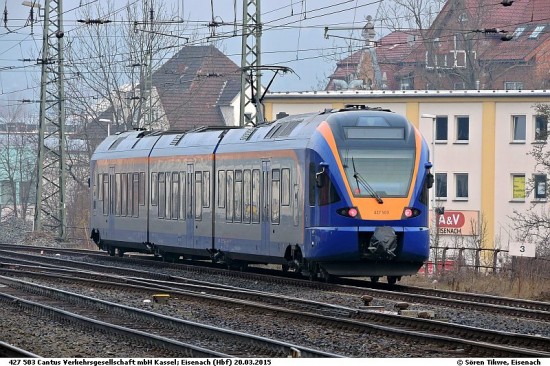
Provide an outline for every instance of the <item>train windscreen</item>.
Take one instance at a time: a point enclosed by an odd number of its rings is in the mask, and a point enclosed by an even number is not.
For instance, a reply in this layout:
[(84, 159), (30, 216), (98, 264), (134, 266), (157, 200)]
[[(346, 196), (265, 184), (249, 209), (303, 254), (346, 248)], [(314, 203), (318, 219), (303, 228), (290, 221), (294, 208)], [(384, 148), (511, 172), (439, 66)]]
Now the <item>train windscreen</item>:
[(344, 149), (339, 151), (349, 184), (355, 197), (370, 197), (378, 195), (380, 197), (407, 197), (412, 178), (415, 158), (415, 151), (412, 149)]

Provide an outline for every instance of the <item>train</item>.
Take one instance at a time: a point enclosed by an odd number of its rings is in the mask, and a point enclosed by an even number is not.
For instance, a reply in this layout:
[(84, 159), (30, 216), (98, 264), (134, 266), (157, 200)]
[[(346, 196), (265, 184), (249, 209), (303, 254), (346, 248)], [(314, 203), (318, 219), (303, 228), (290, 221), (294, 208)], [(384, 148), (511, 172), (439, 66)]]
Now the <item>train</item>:
[(429, 257), (429, 190), (433, 184), (428, 145), (418, 129), (403, 116), (386, 109), (361, 105), (347, 105), (342, 108), (289, 116), (251, 127), (201, 127), (185, 131), (157, 131), (135, 130), (109, 136), (99, 144), (91, 159), (90, 170), (91, 201), (90, 236), (99, 248), (114, 256), (129, 252), (150, 253), (168, 260), (205, 260), (241, 268), (253, 264), (267, 264), (317, 280), (334, 277), (366, 277), (376, 282), (383, 276), (393, 285), (403, 276), (415, 274)]

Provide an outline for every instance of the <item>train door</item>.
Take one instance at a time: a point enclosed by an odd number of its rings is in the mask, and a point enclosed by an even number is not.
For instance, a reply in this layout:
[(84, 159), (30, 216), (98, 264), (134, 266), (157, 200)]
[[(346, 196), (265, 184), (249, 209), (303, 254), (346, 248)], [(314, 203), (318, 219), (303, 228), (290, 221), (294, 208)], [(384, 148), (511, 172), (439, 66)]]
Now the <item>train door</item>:
[(186, 239), (187, 247), (192, 248), (194, 245), (194, 229), (195, 221), (194, 208), (195, 206), (193, 190), (194, 188), (194, 164), (187, 164), (187, 174), (185, 194), (186, 194), (185, 202), (186, 206)]
[(270, 184), (269, 179), (270, 165), (270, 161), (262, 161), (262, 186), (261, 190), (262, 194), (262, 199), (261, 206), (262, 204), (261, 216), (262, 248), (262, 253), (269, 253), (270, 241), (270, 231), (271, 227), (270, 218)]

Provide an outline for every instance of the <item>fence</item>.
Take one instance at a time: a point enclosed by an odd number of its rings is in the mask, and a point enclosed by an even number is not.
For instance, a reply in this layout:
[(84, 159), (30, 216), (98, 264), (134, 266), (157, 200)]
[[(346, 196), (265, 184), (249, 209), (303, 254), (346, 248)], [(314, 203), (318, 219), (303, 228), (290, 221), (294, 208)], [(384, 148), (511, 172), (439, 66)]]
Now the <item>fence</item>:
[[(510, 256), (508, 250), (496, 249), (475, 248), (459, 247), (461, 248), (443, 247), (431, 247), (433, 261), (427, 261), (419, 273), (429, 275), (439, 274), (443, 275), (448, 272), (455, 271), (463, 271), (472, 270), (477, 273), (481, 272), (488, 273), (508, 272), (514, 275), (519, 274), (531, 276), (535, 275), (546, 279), (550, 279), (548, 275), (550, 271), (550, 259), (542, 257), (537, 257), (533, 258)], [(448, 255), (449, 251), (453, 251), (454, 256)]]

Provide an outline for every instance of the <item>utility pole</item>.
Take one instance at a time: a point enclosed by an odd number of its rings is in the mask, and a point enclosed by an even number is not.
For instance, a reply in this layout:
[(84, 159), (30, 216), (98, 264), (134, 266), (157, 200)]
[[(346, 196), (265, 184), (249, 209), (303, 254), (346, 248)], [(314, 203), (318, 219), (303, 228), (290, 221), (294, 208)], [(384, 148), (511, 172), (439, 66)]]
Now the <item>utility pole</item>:
[[(263, 107), (260, 101), (261, 89), (261, 40), (262, 26), (260, 16), (260, 0), (243, 0), (243, 23), (242, 46), (241, 71), (241, 87), (240, 110), (240, 127), (252, 122), (256, 125), (264, 121)], [(255, 112), (250, 117), (245, 114), (246, 108), (251, 104), (255, 105)]]
[(65, 138), (65, 98), (64, 91), (63, 18), (62, 0), (45, 0), (42, 56), (36, 60), (41, 66), (41, 87), (40, 102), (38, 159), (36, 196), (36, 205), (34, 219), (34, 231), (41, 231), (47, 228), (56, 231), (60, 239), (66, 239), (66, 212), (65, 195), (66, 173)]

